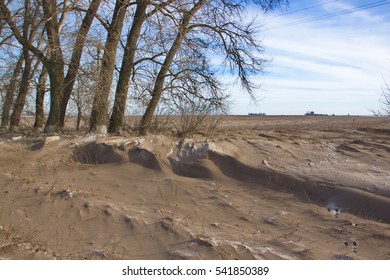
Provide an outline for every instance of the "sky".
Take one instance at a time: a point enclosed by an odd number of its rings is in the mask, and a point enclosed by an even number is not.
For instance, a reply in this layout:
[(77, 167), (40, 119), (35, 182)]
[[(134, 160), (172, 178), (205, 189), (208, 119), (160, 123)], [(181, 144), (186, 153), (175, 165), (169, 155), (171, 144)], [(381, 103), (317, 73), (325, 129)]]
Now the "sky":
[[(263, 27), (259, 35), (265, 49), (265, 56), (271, 59), (265, 70), (264, 76), (258, 78), (262, 85), (261, 89), (255, 91), (258, 101), (254, 103), (238, 85), (231, 89), (231, 99), (233, 103), (231, 110), (231, 114), (265, 113), (269, 115), (302, 115), (309, 111), (321, 114), (352, 115), (372, 115), (372, 110), (380, 108), (381, 88), (384, 84), (384, 79), (390, 80), (390, 0), (341, 0), (335, 1), (325, 0), (303, 1), (291, 0), (287, 10), (277, 11), (267, 15), (259, 14), (256, 18)], [(253, 15), (258, 12), (253, 9), (248, 13)], [(378, 6), (370, 8), (373, 4)]]

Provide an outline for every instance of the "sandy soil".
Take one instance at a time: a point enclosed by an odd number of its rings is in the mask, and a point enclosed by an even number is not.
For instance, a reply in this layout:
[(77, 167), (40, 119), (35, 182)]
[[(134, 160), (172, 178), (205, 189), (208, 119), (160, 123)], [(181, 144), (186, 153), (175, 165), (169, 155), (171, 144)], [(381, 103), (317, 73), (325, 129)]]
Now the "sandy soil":
[(246, 117), (226, 117), (220, 129), (212, 137), (198, 136), (191, 139), (181, 139), (159, 135), (144, 137), (115, 137), (97, 138), (93, 135), (67, 134), (34, 137), (0, 134), (0, 259), (390, 259), (390, 124), (388, 120), (364, 117)]

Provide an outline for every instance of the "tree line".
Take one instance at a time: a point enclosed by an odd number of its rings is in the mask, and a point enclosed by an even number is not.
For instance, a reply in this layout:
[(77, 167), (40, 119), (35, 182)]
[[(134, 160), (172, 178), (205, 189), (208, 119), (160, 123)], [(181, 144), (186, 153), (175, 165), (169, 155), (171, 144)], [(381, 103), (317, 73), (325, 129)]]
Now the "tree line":
[[(138, 128), (141, 136), (149, 133), (153, 117), (160, 103), (181, 104), (202, 102), (213, 108), (222, 108), (228, 96), (221, 78), (225, 72), (237, 77), (244, 89), (251, 95), (256, 85), (253, 78), (264, 70), (263, 46), (256, 36), (259, 27), (249, 20), (246, 11), (256, 5), (265, 12), (287, 5), (287, 0), (93, 0), (86, 1), (58, 0), (0, 0), (0, 60), (1, 128), (17, 132), (28, 99), (34, 96), (35, 118), (34, 128), (46, 132), (61, 132), (64, 128), (70, 102), (76, 105), (78, 126), (83, 115), (88, 114), (90, 131), (99, 134), (118, 133), (123, 126), (129, 97), (142, 104), (143, 112)], [(49, 96), (49, 105), (45, 107), (45, 94), (48, 90)]]

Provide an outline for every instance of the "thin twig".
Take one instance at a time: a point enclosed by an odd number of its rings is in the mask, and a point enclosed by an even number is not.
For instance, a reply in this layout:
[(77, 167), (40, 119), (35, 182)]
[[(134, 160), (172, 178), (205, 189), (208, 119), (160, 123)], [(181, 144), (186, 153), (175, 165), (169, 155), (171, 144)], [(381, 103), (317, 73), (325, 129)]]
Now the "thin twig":
[(312, 205), (311, 201), (306, 192), (305, 190), (304, 193), (309, 202), (311, 207), (312, 207)]

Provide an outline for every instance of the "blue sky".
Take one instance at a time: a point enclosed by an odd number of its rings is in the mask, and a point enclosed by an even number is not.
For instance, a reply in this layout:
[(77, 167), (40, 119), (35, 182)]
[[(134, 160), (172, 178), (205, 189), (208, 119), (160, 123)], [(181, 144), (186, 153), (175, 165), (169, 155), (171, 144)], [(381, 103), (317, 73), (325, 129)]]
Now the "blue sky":
[[(250, 112), (263, 112), (269, 115), (302, 115), (309, 110), (318, 113), (344, 115), (372, 115), (370, 109), (378, 109), (379, 101), (384, 77), (390, 79), (390, 1), (367, 0), (363, 1), (343, 0), (333, 1), (329, 0), (303, 1), (291, 0), (288, 10), (275, 12), (264, 16), (259, 14), (258, 19), (263, 26), (261, 36), (267, 57), (273, 59), (266, 69), (265, 75), (259, 78), (263, 85), (261, 90), (256, 90), (256, 95), (259, 101), (255, 103), (237, 86), (232, 89), (232, 114), (246, 114)], [(311, 20), (314, 18), (336, 13), (334, 16), (319, 20)], [(374, 2), (382, 6), (364, 9)], [(317, 5), (319, 6), (298, 12), (293, 12)], [(253, 9), (249, 12), (253, 15), (257, 12)]]

